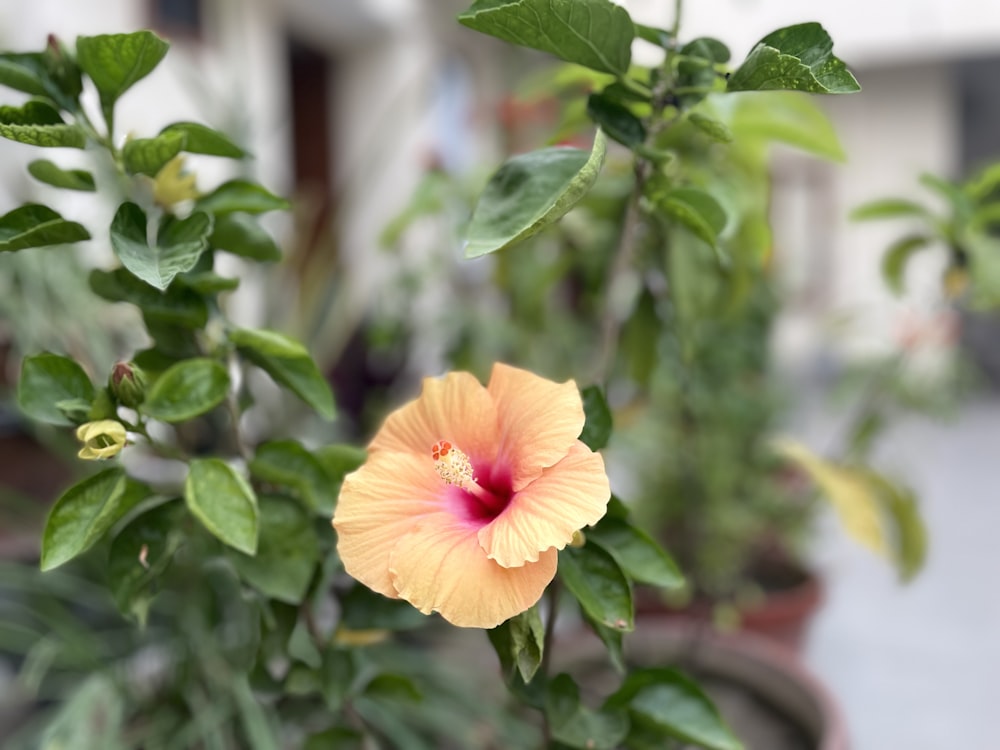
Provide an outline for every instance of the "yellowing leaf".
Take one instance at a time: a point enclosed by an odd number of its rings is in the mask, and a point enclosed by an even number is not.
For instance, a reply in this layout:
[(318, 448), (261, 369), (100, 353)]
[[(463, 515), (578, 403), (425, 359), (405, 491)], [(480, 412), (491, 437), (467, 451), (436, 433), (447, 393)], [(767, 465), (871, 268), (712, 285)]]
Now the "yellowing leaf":
[(175, 156), (167, 162), (157, 174), (154, 181), (154, 199), (157, 204), (168, 209), (183, 201), (196, 199), (199, 195), (196, 185), (196, 175), (183, 172), (184, 156)]
[(778, 453), (790, 460), (806, 472), (835, 510), (844, 529), (854, 539), (881, 555), (890, 556), (890, 548), (883, 523), (878, 491), (869, 481), (864, 471), (843, 466), (819, 457), (803, 445), (789, 440), (775, 441), (774, 446)]

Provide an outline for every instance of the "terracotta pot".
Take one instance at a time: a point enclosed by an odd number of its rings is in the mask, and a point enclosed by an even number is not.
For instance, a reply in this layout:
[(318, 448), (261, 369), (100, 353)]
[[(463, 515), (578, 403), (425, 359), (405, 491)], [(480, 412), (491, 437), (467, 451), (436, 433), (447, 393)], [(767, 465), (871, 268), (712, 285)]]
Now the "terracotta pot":
[[(801, 653), (805, 638), (812, 620), (822, 604), (822, 584), (815, 574), (798, 566), (788, 568), (787, 580), (794, 582), (780, 588), (763, 587), (764, 595), (753, 603), (739, 608), (738, 629), (755, 633), (765, 637), (797, 653)], [(659, 592), (654, 589), (637, 591), (636, 602), (637, 616), (650, 615), (667, 617), (698, 623), (710, 623), (714, 620), (717, 603), (707, 599), (697, 599), (684, 608), (671, 607), (663, 601)]]
[[(718, 634), (705, 625), (669, 617), (646, 617), (625, 640), (626, 661), (632, 666), (674, 666), (695, 677), (716, 703), (728, 724), (749, 750), (849, 750), (848, 734), (840, 709), (826, 688), (808, 670), (797, 655), (766, 638), (747, 632)], [(575, 639), (559, 645), (565, 656), (557, 661), (576, 676), (585, 687), (618, 684), (611, 673), (604, 647), (594, 638), (582, 634)]]

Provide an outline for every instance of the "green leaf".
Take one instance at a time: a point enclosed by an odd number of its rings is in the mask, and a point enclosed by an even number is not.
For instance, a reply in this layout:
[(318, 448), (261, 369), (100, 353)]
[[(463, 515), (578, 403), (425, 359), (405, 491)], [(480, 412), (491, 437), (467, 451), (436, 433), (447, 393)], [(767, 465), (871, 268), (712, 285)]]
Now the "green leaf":
[(582, 390), (581, 394), (586, 420), (579, 439), (594, 451), (598, 451), (606, 446), (612, 434), (613, 422), (612, 415), (607, 403), (602, 389), (598, 386), (592, 385)]
[(628, 72), (631, 62), (631, 47), (636, 30), (627, 11), (609, 0), (477, 0), (468, 10), (458, 16), (459, 22), (468, 27), (511, 43), (547, 52), (563, 60), (596, 70), (623, 76)]
[(41, 182), (59, 188), (81, 191), (94, 192), (96, 187), (93, 175), (88, 171), (79, 169), (63, 170), (51, 161), (45, 160), (34, 160), (28, 164), (28, 171), (33, 177)]
[(153, 71), (166, 54), (170, 45), (148, 30), (133, 33), (102, 35), (87, 37), (83, 36), (77, 37), (77, 60), (80, 67), (90, 78), (96, 86), (107, 122), (111, 126), (113, 105), (130, 87)]
[(254, 457), (249, 466), (251, 476), (268, 483), (291, 488), (303, 499), (308, 507), (319, 515), (332, 516), (335, 497), (331, 492), (331, 483), (328, 475), (320, 461), (299, 443), (292, 440), (280, 440), (263, 443), (257, 447)]
[(961, 219), (967, 219), (971, 217), (974, 207), (971, 199), (959, 185), (932, 173), (922, 173), (919, 177), (919, 182), (924, 186), (934, 191), (946, 201), (955, 216)]
[(52, 209), (40, 204), (26, 204), (0, 217), (0, 252), (17, 251), (29, 248), (73, 243), (90, 239), (90, 234), (82, 225), (64, 219)]
[(191, 122), (175, 122), (163, 128), (160, 135), (176, 134), (185, 136), (183, 151), (194, 153), (239, 159), (248, 156), (246, 152), (238, 146), (225, 134), (202, 124)]
[(31, 100), (21, 107), (0, 106), (0, 136), (21, 143), (42, 147), (58, 147), (85, 148), (87, 139), (85, 132), (77, 125), (64, 123), (57, 110), (43, 101)]
[(595, 620), (584, 611), (584, 619), (592, 631), (601, 641), (607, 650), (609, 659), (613, 667), (621, 674), (626, 673), (627, 667), (624, 655), (623, 644), (623, 631), (608, 627)]
[(724, 123), (714, 118), (712, 118), (698, 112), (692, 112), (688, 115), (688, 119), (694, 126), (714, 140), (723, 143), (730, 143), (733, 139), (733, 133)]
[(634, 616), (631, 585), (614, 558), (597, 545), (586, 545), (581, 548), (569, 546), (559, 552), (558, 574), (567, 588), (579, 602), (584, 611), (598, 622), (615, 630), (630, 631), (634, 628)]
[(303, 345), (295, 340), (276, 332), (267, 330), (240, 329), (229, 332), (229, 339), (238, 349), (242, 356), (265, 371), (278, 383), (289, 389), (326, 419), (332, 419), (335, 413), (333, 395), (327, 382)]
[(768, 142), (777, 141), (803, 150), (816, 156), (838, 162), (844, 161), (846, 156), (831, 122), (819, 105), (808, 95), (791, 92), (770, 92), (743, 95), (739, 95), (730, 125), (736, 140), (740, 142), (755, 138)]
[(403, 599), (390, 599), (369, 589), (361, 584), (355, 584), (340, 599), (342, 618), (340, 626), (355, 631), (380, 630), (406, 630), (421, 627), (427, 624), (428, 618)]
[(723, 64), (729, 62), (731, 55), (729, 47), (719, 40), (711, 37), (699, 37), (685, 44), (680, 51), (681, 55), (699, 58), (714, 64)]
[(177, 274), (189, 271), (195, 266), (202, 253), (208, 246), (208, 238), (212, 230), (212, 217), (198, 210), (182, 220), (168, 215), (162, 220), (155, 245), (149, 246), (147, 234), (147, 216), (135, 203), (127, 202), (121, 205), (116, 213), (111, 226), (111, 239), (112, 247), (124, 266), (136, 276), (160, 290), (165, 290)]
[(624, 105), (604, 95), (595, 93), (590, 95), (587, 102), (587, 114), (608, 136), (631, 149), (635, 149), (643, 144), (646, 138), (646, 129), (640, 120)]
[(474, 258), (512, 246), (537, 233), (566, 214), (591, 189), (599, 174), (606, 151), (606, 139), (599, 129), (591, 153), (575, 148), (552, 147), (517, 156), (509, 160), (492, 176), (479, 199), (467, 230), (466, 258)]
[(563, 673), (558, 675), (547, 684), (545, 712), (553, 739), (569, 747), (585, 750), (615, 750), (628, 733), (629, 723), (627, 713), (621, 709), (593, 711), (580, 704), (579, 687), (568, 674)]
[(107, 571), (108, 586), (119, 610), (122, 614), (135, 619), (140, 626), (145, 626), (151, 604), (158, 592), (157, 582), (169, 565), (184, 540), (184, 532), (178, 522), (178, 505), (174, 503), (165, 503), (133, 519), (116, 535), (110, 546)]
[(853, 93), (860, 90), (859, 84), (843, 62), (832, 54), (833, 41), (819, 23), (811, 22), (779, 29), (763, 38), (751, 51), (744, 62), (728, 79), (727, 86), (728, 91), (793, 90), (824, 94)]
[(182, 361), (170, 367), (157, 378), (147, 394), (141, 408), (142, 412), (155, 419), (171, 423), (185, 421), (207, 412), (219, 405), (226, 398), (230, 385), (230, 379), (225, 367), (217, 361), (207, 358), (196, 358)]
[(132, 139), (126, 142), (122, 150), (122, 157), (126, 170), (132, 174), (144, 174), (154, 178), (165, 164), (178, 155), (185, 145), (185, 135), (180, 132), (167, 132), (152, 138)]
[(542, 663), (544, 647), (544, 627), (537, 607), (532, 607), (526, 611), (511, 618), (497, 627), (487, 630), (487, 635), (496, 652), (505, 676), (508, 681), (513, 677), (515, 669), (524, 683), (530, 683)]
[(44, 53), (0, 53), (0, 84), (19, 91), (35, 96), (48, 96), (52, 99), (53, 90), (49, 87), (54, 83), (49, 76)]
[(685, 580), (677, 565), (661, 546), (642, 530), (623, 520), (605, 516), (596, 526), (585, 530), (587, 541), (598, 545), (614, 558), (623, 571), (633, 580), (657, 586), (676, 589), (684, 586)]
[(77, 556), (91, 547), (119, 520), (139, 502), (150, 494), (148, 488), (139, 483), (128, 480), (123, 469), (116, 467), (107, 469), (72, 486), (55, 502), (48, 516), (42, 538), (41, 567), (43, 571), (53, 569)]
[(256, 554), (252, 556), (233, 551), (228, 555), (243, 579), (266, 596), (290, 604), (300, 604), (305, 597), (320, 554), (319, 546), (311, 518), (294, 500), (276, 495), (262, 495), (258, 498), (260, 531)]
[(889, 198), (869, 202), (855, 208), (850, 214), (850, 219), (855, 221), (874, 220), (908, 217), (928, 218), (930, 214), (928, 210), (920, 204), (910, 200), (897, 198)]
[(81, 366), (70, 358), (49, 353), (26, 356), (22, 363), (17, 393), (18, 405), (27, 416), (36, 421), (58, 425), (68, 425), (73, 424), (57, 405), (62, 402), (81, 401), (88, 404), (94, 400), (96, 393), (93, 385)]
[(694, 188), (677, 188), (668, 192), (658, 200), (658, 204), (668, 217), (684, 226), (700, 239), (714, 248), (717, 247), (717, 238), (726, 226), (727, 217), (724, 209), (708, 192)]
[(211, 193), (199, 199), (195, 208), (218, 216), (235, 212), (243, 212), (253, 214), (259, 214), (275, 210), (285, 210), (291, 206), (288, 201), (273, 194), (259, 184), (244, 180), (236, 179), (222, 184)]
[(631, 714), (684, 742), (691, 742), (710, 750), (743, 750), (743, 745), (730, 731), (712, 702), (696, 684), (675, 670), (663, 668), (640, 669), (629, 675), (619, 689), (604, 703), (607, 709), (628, 709)]
[(113, 680), (104, 673), (95, 671), (78, 684), (60, 704), (57, 713), (48, 720), (37, 747), (47, 750), (126, 750), (122, 737), (125, 732), (126, 701)]
[(208, 309), (205, 300), (194, 290), (173, 284), (164, 293), (152, 287), (122, 267), (113, 271), (93, 270), (88, 279), (93, 292), (104, 299), (113, 302), (127, 302), (138, 306), (147, 320), (190, 329), (204, 328), (208, 318)]
[(217, 216), (212, 234), (209, 239), (211, 247), (262, 262), (273, 262), (281, 259), (281, 253), (275, 241), (268, 232), (264, 230), (252, 216), (240, 213), (230, 213)]
[(228, 291), (232, 291), (239, 287), (240, 278), (224, 277), (210, 271), (203, 272), (190, 272), (176, 276), (176, 286), (191, 290), (200, 296), (208, 296)]
[(317, 734), (310, 735), (306, 740), (303, 750), (329, 750), (334, 747), (340, 750), (364, 750), (365, 746), (364, 736), (357, 730), (347, 727), (333, 727)]
[(881, 265), (883, 277), (890, 288), (894, 293), (899, 294), (903, 293), (903, 277), (908, 260), (919, 251), (929, 246), (934, 238), (922, 235), (911, 235), (902, 238), (893, 243), (884, 254)]
[(239, 713), (247, 743), (247, 750), (280, 750), (283, 746), (277, 736), (274, 720), (270, 717), (251, 690), (246, 674), (235, 677), (230, 684)]
[(197, 459), (191, 462), (184, 490), (185, 501), (192, 514), (203, 524), (205, 528), (225, 544), (249, 555), (256, 554), (259, 524), (257, 499), (250, 485), (231, 467), (221, 459)]
[(927, 548), (927, 531), (919, 511), (917, 499), (913, 491), (870, 469), (867, 473), (867, 479), (877, 490), (889, 531), (889, 541), (894, 562), (903, 582), (911, 580), (922, 568), (926, 560)]

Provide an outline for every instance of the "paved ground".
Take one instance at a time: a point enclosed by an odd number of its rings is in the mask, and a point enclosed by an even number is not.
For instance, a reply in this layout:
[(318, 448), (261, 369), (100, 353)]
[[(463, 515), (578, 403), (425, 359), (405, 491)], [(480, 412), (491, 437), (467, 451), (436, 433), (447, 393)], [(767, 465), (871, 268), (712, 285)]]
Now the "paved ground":
[[(921, 495), (923, 512), (931, 533), (929, 563), (917, 580), (902, 588), (887, 565), (844, 537), (832, 523), (824, 525), (817, 548), (817, 561), (828, 576), (828, 599), (809, 640), (807, 658), (814, 671), (825, 680), (838, 697), (849, 724), (855, 750), (996, 750), (1000, 745), (997, 723), (1000, 716), (1000, 401), (978, 401), (967, 406), (956, 421), (944, 425), (916, 419), (899, 426), (882, 442), (882, 464), (904, 472)], [(810, 432), (818, 428), (813, 417)]]

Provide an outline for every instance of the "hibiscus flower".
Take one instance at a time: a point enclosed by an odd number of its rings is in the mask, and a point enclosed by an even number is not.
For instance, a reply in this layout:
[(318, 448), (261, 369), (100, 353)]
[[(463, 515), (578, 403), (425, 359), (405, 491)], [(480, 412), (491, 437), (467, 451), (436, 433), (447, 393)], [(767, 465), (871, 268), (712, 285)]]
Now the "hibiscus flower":
[(421, 396), (391, 414), (371, 442), (367, 463), (345, 478), (332, 523), (338, 534), (338, 551), (349, 575), (385, 596), (407, 600), (426, 615), (436, 611), (455, 626), (491, 628), (534, 605), (556, 573), (558, 553), (579, 529), (597, 522), (606, 511), (610, 490), (602, 457), (577, 440), (585, 421), (581, 398), (574, 381), (559, 384), (503, 364), (495, 364), (486, 388), (467, 372), (450, 373), (439, 379), (425, 378)]

